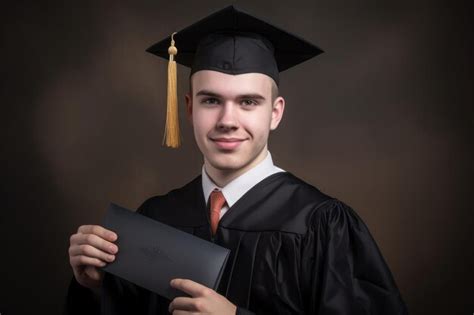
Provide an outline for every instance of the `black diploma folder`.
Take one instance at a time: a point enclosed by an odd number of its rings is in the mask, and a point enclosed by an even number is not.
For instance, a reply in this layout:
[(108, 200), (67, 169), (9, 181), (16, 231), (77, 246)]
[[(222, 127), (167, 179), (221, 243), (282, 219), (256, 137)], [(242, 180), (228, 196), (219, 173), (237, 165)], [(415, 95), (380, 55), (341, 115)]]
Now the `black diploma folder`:
[(103, 270), (167, 298), (171, 300), (177, 296), (187, 296), (184, 292), (175, 289), (170, 286), (170, 281), (175, 278), (189, 279), (216, 290), (218, 285), (230, 251), (227, 249), (132, 211), (111, 203), (108, 208), (104, 221), (104, 227), (117, 233), (118, 237), (116, 243), (119, 249), (115, 260), (104, 267)]

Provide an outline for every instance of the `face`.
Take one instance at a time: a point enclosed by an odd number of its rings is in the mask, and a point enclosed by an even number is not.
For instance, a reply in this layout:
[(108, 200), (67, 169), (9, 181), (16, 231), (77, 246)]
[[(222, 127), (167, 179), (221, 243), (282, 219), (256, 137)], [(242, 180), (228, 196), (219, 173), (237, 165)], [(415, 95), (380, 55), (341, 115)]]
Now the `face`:
[(231, 75), (209, 70), (195, 72), (192, 77), (192, 92), (186, 96), (188, 115), (192, 123), (197, 144), (204, 156), (206, 169), (212, 168), (222, 172), (237, 172), (242, 173), (256, 165), (266, 156), (268, 139), (270, 131), (276, 129), (282, 117), (284, 108), (284, 99), (278, 96), (272, 101), (272, 88), (273, 80), (264, 74), (252, 73), (237, 75)]

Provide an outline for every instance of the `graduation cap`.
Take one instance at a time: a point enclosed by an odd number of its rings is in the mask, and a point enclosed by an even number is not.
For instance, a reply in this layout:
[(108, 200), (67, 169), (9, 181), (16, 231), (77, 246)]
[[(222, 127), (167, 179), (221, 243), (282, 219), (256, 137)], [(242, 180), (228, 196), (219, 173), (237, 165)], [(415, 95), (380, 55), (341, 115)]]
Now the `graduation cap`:
[(173, 34), (148, 48), (147, 52), (169, 60), (168, 71), (168, 85), (167, 114), (165, 132), (163, 144), (175, 148), (180, 145), (179, 125), (178, 121), (176, 63), (186, 66), (191, 68), (191, 75), (200, 70), (211, 70), (234, 75), (249, 73), (260, 73), (270, 76), (278, 86), (279, 80), (279, 72), (283, 71), (309, 59), (323, 52), (320, 48), (300, 38), (249, 14), (231, 5), (206, 17), (195, 23)]

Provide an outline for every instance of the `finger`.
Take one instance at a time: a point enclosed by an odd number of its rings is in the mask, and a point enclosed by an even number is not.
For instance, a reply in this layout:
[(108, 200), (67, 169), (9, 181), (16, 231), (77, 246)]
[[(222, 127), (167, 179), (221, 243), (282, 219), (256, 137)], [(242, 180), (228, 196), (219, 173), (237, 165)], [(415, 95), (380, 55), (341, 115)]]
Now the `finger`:
[(83, 225), (78, 228), (78, 233), (85, 234), (94, 234), (100, 237), (109, 241), (115, 241), (118, 237), (118, 235), (114, 232), (103, 227), (98, 225)]
[(89, 266), (85, 268), (85, 272), (91, 279), (96, 280), (100, 280), (102, 277), (104, 272), (103, 271), (98, 269), (94, 267)]
[(118, 250), (118, 246), (94, 234), (76, 234), (71, 237), (71, 245), (83, 245), (81, 244), (89, 245), (106, 252), (113, 254), (117, 253)]
[(195, 298), (185, 297), (176, 297), (169, 305), (168, 309), (171, 314), (174, 310), (195, 311), (200, 311), (197, 307), (195, 302)]
[(192, 296), (192, 297), (196, 297), (203, 296), (209, 294), (212, 289), (191, 280), (187, 279), (181, 279), (177, 278), (179, 279), (173, 279), (170, 283), (170, 285), (174, 288), (182, 291)]
[(107, 253), (87, 244), (84, 244), (80, 245), (75, 245), (70, 247), (69, 250), (69, 255), (71, 256), (75, 256), (82, 255), (94, 258), (97, 258), (104, 261), (111, 262), (115, 260), (115, 256)]
[(72, 266), (76, 267), (81, 266), (88, 266), (103, 267), (107, 264), (105, 262), (99, 259), (81, 255), (79, 256), (74, 256), (70, 258), (70, 262)]

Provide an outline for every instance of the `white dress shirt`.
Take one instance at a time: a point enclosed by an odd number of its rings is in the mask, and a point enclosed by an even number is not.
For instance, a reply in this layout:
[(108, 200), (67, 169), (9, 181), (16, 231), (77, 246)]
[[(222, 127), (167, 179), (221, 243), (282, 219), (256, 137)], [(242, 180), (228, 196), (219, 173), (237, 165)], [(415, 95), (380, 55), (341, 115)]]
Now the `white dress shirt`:
[(284, 170), (274, 165), (270, 152), (268, 150), (265, 159), (251, 169), (233, 180), (223, 187), (217, 186), (208, 175), (203, 165), (202, 170), (202, 184), (204, 196), (207, 204), (211, 193), (214, 189), (221, 190), (225, 198), (226, 202), (220, 213), (220, 218), (248, 191), (262, 180), (269, 176), (279, 172), (284, 172)]

